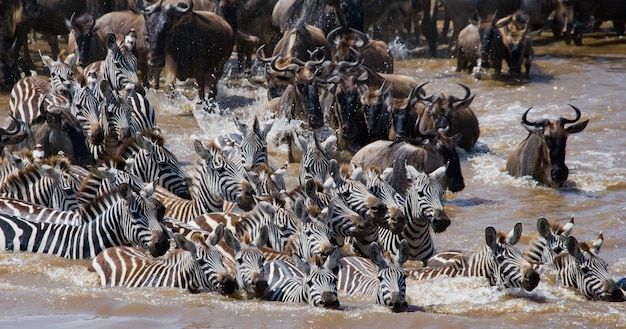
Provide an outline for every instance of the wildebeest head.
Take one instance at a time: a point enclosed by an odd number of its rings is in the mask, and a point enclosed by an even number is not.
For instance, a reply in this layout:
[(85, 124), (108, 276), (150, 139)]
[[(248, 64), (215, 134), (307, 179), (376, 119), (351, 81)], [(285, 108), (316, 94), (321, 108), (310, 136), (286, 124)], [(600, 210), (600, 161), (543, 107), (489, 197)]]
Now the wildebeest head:
[(138, 7), (142, 8), (146, 24), (146, 37), (149, 43), (148, 64), (152, 67), (163, 67), (165, 64), (165, 47), (168, 32), (174, 24), (188, 14), (193, 14), (193, 2), (189, 0), (186, 2), (179, 2), (175, 5), (171, 4), (167, 4), (162, 8), (163, 0), (161, 0), (147, 7), (144, 8), (142, 0), (138, 0)]
[(78, 59), (77, 64), (82, 66), (90, 63), (92, 59), (89, 58), (89, 52), (94, 34), (99, 30), (100, 26), (95, 24), (94, 23), (94, 17), (87, 13), (77, 17), (73, 14), (69, 20), (66, 20), (66, 26), (73, 34), (78, 50)]
[[(559, 185), (567, 180), (569, 171), (565, 163), (566, 144), (568, 135), (584, 130), (588, 123), (588, 119), (582, 122), (575, 123), (580, 119), (581, 113), (579, 109), (572, 105), (568, 105), (574, 109), (576, 115), (574, 119), (568, 119), (560, 117), (556, 120), (552, 120), (544, 119), (532, 122), (527, 119), (527, 115), (531, 108), (525, 111), (522, 117), (522, 122), (525, 128), (532, 134), (536, 134), (542, 137), (545, 144), (542, 146), (548, 149), (550, 161), (550, 177), (553, 182)], [(565, 127), (566, 124), (571, 124), (576, 123), (572, 125)]]

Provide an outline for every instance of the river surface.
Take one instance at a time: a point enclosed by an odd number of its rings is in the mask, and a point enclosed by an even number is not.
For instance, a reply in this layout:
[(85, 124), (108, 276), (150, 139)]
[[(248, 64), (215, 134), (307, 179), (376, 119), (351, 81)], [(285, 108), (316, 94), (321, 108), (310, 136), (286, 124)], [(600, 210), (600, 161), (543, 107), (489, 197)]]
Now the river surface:
[[(600, 254), (610, 265), (610, 270), (617, 279), (626, 275), (626, 40), (598, 35), (584, 40), (586, 46), (574, 47), (542, 38), (538, 40), (530, 81), (475, 79), (469, 74), (455, 72), (456, 60), (446, 58), (402, 57), (407, 51), (396, 45), (396, 73), (409, 75), (420, 81), (429, 81), (425, 91), (463, 96), (463, 91), (456, 83), (466, 84), (476, 96), (472, 106), (480, 122), (481, 134), (475, 150), (462, 154), (462, 168), (467, 188), (457, 194), (447, 193), (446, 210), (453, 223), (446, 231), (433, 237), (438, 249), (476, 249), (484, 243), (484, 230), (488, 225), (507, 232), (518, 222), (523, 223), (523, 235), (519, 246), (524, 249), (536, 233), (536, 221), (541, 216), (555, 222), (564, 223), (574, 216), (576, 224), (573, 233), (579, 240), (591, 241), (602, 231), (605, 238)], [(7, 253), (0, 250), (0, 327), (36, 328), (40, 327), (89, 328), (131, 327), (136, 328), (442, 328), (602, 328), (623, 327), (626, 323), (626, 304), (588, 301), (576, 291), (557, 286), (553, 277), (545, 276), (533, 292), (499, 289), (478, 278), (457, 278), (408, 283), (407, 292), (410, 309), (407, 313), (393, 314), (383, 307), (375, 306), (372, 298), (340, 295), (341, 310), (321, 310), (309, 306), (234, 299), (211, 294), (193, 294), (175, 289), (136, 289), (101, 287), (96, 276), (87, 270), (89, 260), (68, 260), (28, 253)], [(539, 186), (531, 180), (509, 176), (505, 169), (506, 158), (528, 134), (520, 123), (522, 112), (532, 106), (531, 118), (573, 117), (569, 103), (582, 110), (582, 120), (590, 120), (585, 131), (569, 136), (566, 162), (570, 169), (567, 187), (558, 190)], [(206, 141), (221, 134), (236, 131), (230, 115), (210, 114), (198, 109), (183, 96), (170, 98), (162, 91), (149, 90), (148, 97), (158, 112), (158, 121), (169, 146), (191, 170), (195, 158), (193, 139)], [(222, 112), (235, 112), (242, 120), (250, 122), (255, 114), (266, 119), (266, 91), (246, 81), (226, 77), (220, 82), (217, 103)], [(280, 163), (286, 160), (286, 147), (280, 144), (280, 131), (290, 129), (292, 124), (277, 121), (269, 138), (271, 158)], [(0, 112), (8, 113), (9, 94), (0, 94)], [(289, 166), (290, 184), (297, 175), (297, 163)]]

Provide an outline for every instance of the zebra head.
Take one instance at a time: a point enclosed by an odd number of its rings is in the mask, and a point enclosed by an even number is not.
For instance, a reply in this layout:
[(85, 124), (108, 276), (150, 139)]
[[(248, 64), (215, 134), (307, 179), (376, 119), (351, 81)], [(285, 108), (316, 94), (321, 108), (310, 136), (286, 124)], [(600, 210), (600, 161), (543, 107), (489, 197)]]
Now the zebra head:
[(188, 251), (192, 254), (195, 263), (198, 267), (198, 272), (202, 273), (201, 280), (203, 288), (218, 292), (225, 295), (229, 295), (233, 293), (236, 287), (236, 280), (230, 275), (223, 262), (223, 255), (215, 246), (223, 236), (223, 224), (221, 224), (213, 231), (208, 239), (210, 244), (207, 244), (204, 235), (198, 232), (192, 233), (189, 240), (182, 235), (177, 233), (174, 237), (178, 247)]
[(507, 235), (498, 232), (491, 226), (487, 227), (485, 231), (485, 239), (488, 250), (487, 263), (491, 274), (487, 274), (491, 281), (501, 287), (509, 288), (514, 287), (522, 287), (528, 291), (532, 291), (538, 284), (540, 280), (539, 274), (528, 261), (526, 261), (522, 252), (514, 246), (520, 239), (522, 232), (522, 223), (517, 223), (512, 231)]
[(129, 84), (139, 85), (139, 80), (137, 72), (138, 68), (138, 61), (134, 54), (130, 51), (126, 51), (125, 47), (120, 47), (113, 33), (109, 33), (106, 38), (107, 55), (104, 60), (103, 65), (102, 72), (104, 79), (108, 81), (113, 89), (118, 91), (123, 89)]
[(81, 181), (71, 173), (71, 162), (65, 157), (57, 155), (49, 158), (46, 162), (49, 166), (46, 170), (49, 176), (53, 179), (54, 183), (57, 187), (53, 189), (50, 202), (50, 208), (65, 210), (77, 210), (79, 206), (77, 197), (81, 185)]
[(305, 292), (308, 296), (309, 305), (317, 307), (322, 307), (330, 309), (336, 309), (340, 307), (340, 303), (337, 297), (337, 275), (340, 255), (339, 250), (336, 246), (323, 263), (320, 256), (316, 255), (310, 258), (306, 262), (301, 258), (294, 255), (294, 262), (299, 269), (305, 274), (304, 279), (304, 286)]
[(393, 312), (405, 312), (408, 308), (408, 304), (406, 300), (406, 279), (407, 275), (403, 269), (403, 264), (408, 260), (409, 254), (409, 246), (407, 241), (403, 239), (400, 244), (397, 255), (392, 260), (388, 254), (384, 255), (382, 250), (377, 242), (371, 242), (369, 254), (372, 262), (378, 266), (378, 273), (377, 275), (378, 281), (377, 303), (390, 307)]
[(574, 217), (565, 225), (559, 225), (558, 223), (550, 224), (546, 218), (542, 217), (537, 220), (537, 228), (539, 235), (530, 244), (529, 248), (525, 253), (525, 257), (530, 261), (544, 264), (552, 267), (555, 257), (560, 254), (567, 251), (567, 238), (570, 234), (574, 226)]
[[(98, 100), (90, 89), (86, 87), (79, 87), (76, 91), (72, 100), (74, 105), (75, 113), (73, 113), (81, 124), (86, 137), (86, 140), (91, 149), (102, 144), (104, 140), (104, 132), (102, 126), (102, 121), (101, 112), (98, 104)], [(92, 157), (97, 158), (97, 154), (92, 153)]]
[(324, 258), (330, 255), (333, 251), (335, 246), (330, 242), (331, 234), (331, 230), (328, 224), (317, 218), (321, 215), (320, 209), (315, 206), (306, 208), (302, 199), (299, 197), (294, 205), (294, 211), (296, 215), (301, 221), (296, 232), (289, 238), (287, 249), (291, 250), (292, 254), (296, 255), (304, 259), (308, 259), (316, 255), (318, 255)]
[(417, 223), (422, 222), (429, 223), (433, 228), (435, 233), (442, 233), (450, 224), (450, 220), (445, 212), (444, 205), (444, 195), (445, 191), (435, 178), (425, 173), (418, 173), (414, 179), (414, 183), (409, 187), (404, 205), (404, 212), (408, 218), (409, 222)]
[(235, 121), (240, 130), (245, 135), (241, 143), (241, 149), (244, 159), (244, 166), (246, 170), (251, 170), (260, 164), (268, 163), (268, 159), (267, 142), (266, 138), (267, 134), (272, 128), (274, 121), (272, 120), (266, 123), (262, 129), (260, 126), (257, 116), (255, 115), (252, 128), (251, 130), (244, 128), (242, 124), (240, 124), (238, 119), (235, 116)]
[[(611, 302), (619, 302), (626, 301), (626, 298), (622, 289), (618, 287), (608, 271), (608, 263), (594, 254), (593, 249), (600, 249), (598, 244), (592, 247), (585, 243), (580, 243), (572, 236), (567, 237), (567, 252), (555, 257), (554, 263), (557, 274), (558, 281), (563, 285), (576, 288), (588, 298), (594, 300), (599, 300)], [(602, 237), (602, 233), (598, 240), (601, 245)]]
[(331, 160), (330, 153), (335, 149), (337, 140), (335, 135), (329, 135), (325, 141), (321, 142), (317, 139), (317, 134), (314, 132), (311, 142), (307, 144), (301, 142), (298, 137), (294, 138), (296, 141), (300, 141), (301, 146), (305, 151), (300, 162), (299, 173), (299, 180), (300, 184), (305, 184), (306, 179), (312, 178), (320, 182), (324, 182), (330, 169), (330, 162)]
[(40, 57), (50, 72), (50, 84), (53, 92), (59, 94), (64, 94), (71, 97), (80, 86), (80, 85), (74, 78), (72, 70), (77, 60), (76, 54), (69, 54), (64, 61), (60, 60), (55, 61), (54, 59), (39, 52)]
[(265, 257), (259, 248), (266, 245), (268, 238), (267, 226), (263, 226), (258, 236), (252, 242), (248, 233), (243, 236), (243, 242), (236, 238), (230, 229), (226, 228), (224, 234), (224, 239), (228, 247), (234, 251), (234, 257), (236, 265), (236, 276), (238, 287), (254, 297), (261, 297), (265, 295), (268, 285), (265, 275), (265, 271), (264, 267)]
[(160, 203), (152, 196), (156, 183), (147, 184), (139, 193), (134, 193), (128, 184), (121, 184), (119, 190), (120, 195), (126, 203), (122, 210), (127, 221), (124, 231), (127, 242), (133, 245), (137, 245), (149, 251), (153, 257), (157, 257), (166, 253), (169, 248), (170, 244), (168, 240), (168, 235), (161, 224), (164, 213)]
[(387, 207), (387, 211), (384, 222), (382, 223), (383, 227), (388, 228), (393, 234), (400, 234), (406, 226), (407, 218), (403, 212), (404, 196), (396, 191), (396, 189), (389, 183), (381, 178), (382, 173), (379, 168), (372, 167), (365, 171), (365, 177), (366, 185), (370, 191), (384, 202)]
[[(132, 105), (124, 93), (117, 93), (112, 90), (109, 83), (104, 80), (100, 82), (100, 90), (104, 96), (105, 101), (102, 103), (105, 108), (105, 136), (109, 135), (113, 139), (119, 144), (131, 137), (131, 123)], [(135, 88), (132, 84), (126, 87), (129, 88)], [(126, 94), (130, 92), (130, 90), (126, 90)]]

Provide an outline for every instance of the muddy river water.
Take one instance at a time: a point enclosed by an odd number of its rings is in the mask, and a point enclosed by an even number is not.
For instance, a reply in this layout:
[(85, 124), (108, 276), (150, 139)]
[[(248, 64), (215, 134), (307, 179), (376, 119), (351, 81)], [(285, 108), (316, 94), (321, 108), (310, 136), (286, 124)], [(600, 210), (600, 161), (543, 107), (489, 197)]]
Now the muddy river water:
[[(481, 136), (473, 152), (461, 154), (466, 187), (462, 192), (447, 194), (446, 211), (453, 222), (446, 231), (434, 236), (437, 249), (474, 249), (484, 243), (484, 230), (488, 225), (507, 232), (518, 222), (523, 223), (523, 235), (519, 246), (523, 249), (536, 234), (536, 223), (539, 216), (563, 224), (574, 216), (576, 223), (573, 233), (579, 240), (591, 241), (602, 231), (605, 238), (600, 254), (610, 265), (610, 270), (617, 279), (626, 275), (626, 40), (601, 36), (585, 39), (585, 47), (573, 47), (543, 39), (538, 40), (530, 81), (475, 79), (468, 74), (455, 72), (456, 60), (444, 58), (400, 57), (408, 53), (399, 47), (394, 50), (397, 56), (396, 73), (409, 75), (420, 81), (430, 81), (426, 88), (428, 93), (440, 92), (462, 96), (464, 92), (455, 82), (466, 84), (476, 96), (472, 106), (480, 122)], [(575, 291), (557, 286), (554, 277), (545, 276), (534, 291), (504, 290), (489, 286), (486, 280), (474, 278), (455, 278), (409, 283), (407, 289), (410, 312), (395, 314), (374, 304), (372, 298), (340, 295), (341, 310), (322, 310), (303, 305), (282, 304), (253, 300), (238, 300), (212, 294), (192, 294), (174, 289), (135, 289), (100, 287), (96, 276), (87, 270), (88, 260), (67, 260), (28, 253), (8, 253), (0, 250), (0, 327), (153, 328), (425, 328), (608, 328), (626, 326), (626, 303), (591, 302)], [(568, 138), (566, 163), (571, 168), (567, 187), (558, 190), (539, 186), (531, 180), (509, 176), (505, 169), (506, 159), (527, 133), (520, 123), (521, 113), (533, 106), (533, 118), (571, 117), (573, 113), (568, 103), (582, 110), (582, 120), (590, 120), (585, 130)], [(182, 97), (169, 98), (161, 91), (149, 90), (148, 97), (158, 112), (158, 122), (171, 148), (191, 170), (194, 160), (193, 139), (206, 141), (221, 134), (235, 131), (230, 115), (210, 114), (194, 108), (195, 102)], [(233, 83), (227, 75), (220, 83), (217, 102), (220, 109), (236, 113), (250, 123), (254, 114), (265, 117), (266, 91), (247, 82)], [(271, 156), (281, 163), (285, 158), (285, 147), (270, 135)], [(0, 94), (0, 112), (7, 116), (9, 94)], [(287, 129), (289, 125), (278, 121), (274, 130)], [(297, 173), (297, 164), (290, 164), (290, 174)]]

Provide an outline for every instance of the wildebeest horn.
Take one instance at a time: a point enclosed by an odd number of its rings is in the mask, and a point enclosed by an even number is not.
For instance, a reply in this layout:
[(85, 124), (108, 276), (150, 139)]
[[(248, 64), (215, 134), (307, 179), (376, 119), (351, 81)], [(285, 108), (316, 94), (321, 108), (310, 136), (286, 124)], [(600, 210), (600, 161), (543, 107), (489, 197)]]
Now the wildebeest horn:
[(137, 0), (137, 4), (138, 8), (143, 9), (143, 11), (147, 13), (151, 13), (155, 11), (156, 9), (161, 7), (163, 0), (160, 0), (153, 4), (147, 7), (144, 6), (143, 0)]
[(276, 56), (270, 63), (271, 67), (274, 71), (281, 72), (291, 71), (292, 72), (297, 72), (301, 69), (299, 64), (289, 64), (282, 68), (277, 68), (276, 63), (280, 58), (280, 56)]
[(337, 27), (328, 33), (327, 38), (328, 43), (333, 45), (337, 45), (339, 43), (334, 40), (336, 36), (336, 34), (343, 28), (341, 27)]
[(310, 52), (309, 53), (309, 57), (310, 59), (314, 59), (317, 58), (318, 54), (321, 53), (322, 55), (321, 61), (323, 62), (326, 58), (326, 52), (323, 46), (319, 46), (321, 47), (317, 47), (314, 51)]
[(409, 100), (413, 99), (415, 97), (420, 101), (425, 100), (422, 96), (420, 92), (425, 85), (429, 83), (429, 81), (427, 81), (414, 88), (410, 91), (409, 96), (408, 95)]
[(315, 66), (323, 63), (324, 61), (323, 59), (318, 61), (312, 60), (307, 61), (305, 62), (295, 57), (291, 57), (290, 60), (291, 63), (297, 64), (302, 67), (303, 66)]
[(367, 45), (369, 41), (369, 37), (363, 32), (353, 28), (349, 28), (349, 30), (359, 35), (363, 41), (363, 46)]
[(527, 120), (527, 115), (531, 108), (533, 107), (530, 107), (523, 113), (522, 118), (522, 123), (526, 125), (540, 127), (544, 127), (546, 123), (546, 119), (535, 122), (531, 122)]
[(263, 57), (260, 52), (265, 46), (267, 44), (264, 44), (257, 48), (256, 55), (257, 60), (258, 60), (265, 63), (271, 63), (274, 59), (278, 57), (280, 55), (276, 55), (268, 58), (267, 57)]
[(437, 136), (437, 132), (433, 130), (422, 131), (421, 128), (421, 124), (420, 126), (422, 116), (420, 115), (418, 115), (415, 125), (418, 129), (416, 131), (418, 135), (418, 137), (429, 139), (435, 138)]
[(470, 96), (471, 95), (470, 88), (463, 84), (459, 82), (456, 83), (461, 86), (465, 91), (466, 93), (464, 97), (462, 98), (458, 98), (455, 96), (448, 96), (448, 101), (451, 103), (457, 102), (459, 101), (463, 101), (467, 100)]
[(15, 135), (19, 132), (21, 131), (21, 124), (22, 126), (21, 120), (17, 120), (10, 112), (9, 115), (13, 123), (15, 123), (15, 126), (14, 131), (10, 131), (11, 125), (10, 125), (8, 129), (5, 129), (0, 127), (0, 135), (4, 136), (5, 135)]
[(175, 7), (177, 12), (184, 14), (189, 12), (193, 10), (193, 2), (192, 0), (188, 0), (186, 4), (184, 4), (181, 2), (177, 3)]
[(569, 106), (573, 108), (576, 113), (576, 117), (573, 119), (566, 119), (562, 117), (561, 117), (557, 120), (563, 124), (567, 124), (576, 122), (580, 119), (581, 115), (581, 114), (580, 110), (576, 107), (570, 104), (568, 104)]

